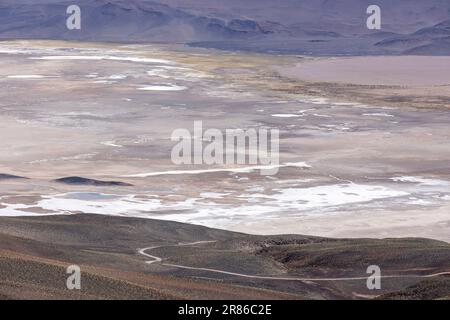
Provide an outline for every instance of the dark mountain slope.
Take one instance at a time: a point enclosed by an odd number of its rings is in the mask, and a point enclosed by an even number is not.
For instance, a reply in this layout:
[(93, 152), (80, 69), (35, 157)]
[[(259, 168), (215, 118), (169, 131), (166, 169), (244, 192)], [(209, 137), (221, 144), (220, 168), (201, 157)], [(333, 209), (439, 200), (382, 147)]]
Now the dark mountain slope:
[(448, 49), (439, 49), (436, 45), (446, 45), (438, 38), (446, 36), (448, 29), (445, 21), (449, 19), (450, 2), (442, 0), (399, 0), (393, 1), (381, 0), (376, 3), (382, 8), (382, 30), (367, 30), (366, 25), (366, 9), (373, 2), (368, 0), (282, 0), (274, 2), (266, 0), (229, 1), (209, 0), (157, 0), (151, 1), (139, 0), (82, 0), (78, 2), (82, 10), (82, 30), (66, 30), (66, 7), (73, 3), (69, 1), (45, 0), (38, 3), (26, 0), (18, 1), (5, 0), (0, 3), (0, 39), (54, 39), (96, 41), (190, 43), (200, 46), (234, 50), (238, 49), (267, 52), (323, 54), (396, 54), (417, 48), (420, 52), (434, 54), (445, 54)]
[[(445, 276), (426, 279), (422, 278), (395, 278), (382, 280), (382, 290), (375, 292), (367, 290), (365, 278), (367, 266), (373, 264), (379, 265), (383, 275), (424, 275), (450, 271), (450, 245), (443, 242), (424, 239), (331, 239), (298, 235), (256, 236), (167, 221), (82, 214), (84, 215), (8, 218), (0, 217), (0, 266), (2, 273), (0, 284), (0, 296), (15, 298), (118, 298), (197, 298), (278, 299), (301, 298), (316, 299), (357, 298), (391, 293), (386, 298), (399, 297), (408, 293), (395, 294), (400, 290), (410, 291), (418, 285), (421, 292), (430, 292), (429, 297), (445, 297), (449, 289)], [(165, 263), (200, 268), (206, 268), (257, 276), (291, 278), (364, 277), (360, 279), (341, 281), (290, 281), (241, 277), (201, 270), (185, 270), (165, 265)], [(65, 267), (74, 264), (81, 265), (87, 290), (76, 293), (68, 292), (65, 288)], [(144, 263), (152, 259), (137, 252), (143, 248), (149, 248), (146, 253), (160, 257), (163, 263)], [(192, 244), (199, 241), (211, 241), (203, 244)]]

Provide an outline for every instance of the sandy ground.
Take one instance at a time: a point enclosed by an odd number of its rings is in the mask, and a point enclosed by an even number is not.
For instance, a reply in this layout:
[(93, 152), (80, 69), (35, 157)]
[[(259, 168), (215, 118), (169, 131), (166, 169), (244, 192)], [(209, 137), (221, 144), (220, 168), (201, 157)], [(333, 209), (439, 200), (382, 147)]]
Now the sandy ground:
[(329, 237), (342, 238), (379, 238), (402, 237), (415, 237), (426, 238), (432, 236), (437, 239), (450, 242), (450, 238), (448, 234), (450, 223), (448, 215), (450, 207), (446, 205), (440, 208), (434, 209), (431, 213), (425, 210), (420, 210), (414, 209), (401, 212), (393, 210), (374, 211), (370, 214), (358, 213), (340, 212), (334, 215), (330, 215), (314, 217), (280, 217), (277, 222), (271, 225), (265, 221), (259, 221), (251, 223), (245, 223), (234, 229), (243, 232), (252, 228), (257, 230), (262, 234), (271, 234), (275, 233), (281, 229), (288, 234), (296, 234), (300, 228), (303, 234), (318, 235), (325, 235)]
[(294, 80), (286, 86), (321, 96), (352, 101), (370, 105), (424, 108), (447, 108), (450, 104), (450, 77), (448, 71), (450, 63), (449, 57), (406, 56), (392, 57), (381, 56), (383, 57), (351, 57), (329, 58), (308, 58), (288, 66), (274, 68), (284, 76)]
[(437, 86), (450, 85), (450, 57), (405, 56), (382, 56), (380, 57), (357, 57), (339, 58), (311, 61), (297, 64), (294, 68), (286, 68), (284, 74), (307, 81), (318, 82), (345, 83), (347, 84), (366, 85), (405, 86), (412, 87)]
[[(360, 237), (365, 235), (376, 237), (421, 236), (449, 241), (450, 160), (450, 114), (447, 109), (412, 108), (417, 105), (428, 107), (444, 104), (445, 96), (436, 102), (434, 92), (440, 93), (441, 87), (432, 85), (430, 90), (416, 87), (347, 86), (335, 96), (329, 93), (340, 88), (340, 84), (316, 84), (281, 75), (276, 71), (308, 60), (298, 57), (240, 54), (166, 46), (79, 44), (56, 42), (0, 42), (0, 132), (4, 142), (0, 147), (0, 172), (28, 177), (28, 180), (4, 180), (0, 182), (0, 215), (8, 216), (85, 213), (145, 217), (178, 221), (253, 233), (295, 233), (322, 236)], [(280, 162), (283, 166), (276, 176), (261, 176), (259, 172), (219, 171), (217, 166), (178, 166), (171, 163), (170, 155), (173, 144), (169, 137), (174, 129), (185, 128), (192, 132), (194, 120), (202, 120), (205, 128), (229, 129), (276, 128), (281, 131)], [(56, 183), (52, 179), (75, 175), (91, 178), (129, 182), (131, 187), (68, 186)], [(400, 94), (405, 100), (389, 102), (386, 97), (396, 91), (408, 90), (423, 100)], [(163, 172), (194, 170), (194, 174), (181, 173), (168, 175)], [(287, 163), (306, 163), (304, 167), (283, 165)], [(437, 58), (431, 65), (439, 64), (442, 58)], [(377, 99), (376, 90), (382, 91)]]

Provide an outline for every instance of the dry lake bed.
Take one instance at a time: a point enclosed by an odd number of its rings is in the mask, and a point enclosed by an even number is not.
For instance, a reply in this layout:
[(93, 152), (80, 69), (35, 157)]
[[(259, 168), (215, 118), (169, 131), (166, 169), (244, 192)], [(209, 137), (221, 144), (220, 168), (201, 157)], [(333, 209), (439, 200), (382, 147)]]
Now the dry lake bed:
[[(0, 176), (0, 216), (24, 216), (87, 213), (172, 220), (255, 234), (280, 234), (293, 233), (332, 237), (423, 237), (450, 241), (450, 113), (449, 104), (450, 64), (449, 59), (436, 57), (414, 58), (401, 66), (388, 57), (366, 58), (311, 59), (303, 57), (237, 53), (163, 45), (126, 45), (32, 41), (0, 42), (0, 173), (28, 178), (12, 180), (10, 176)], [(170, 138), (176, 128), (192, 129), (196, 120), (203, 120), (204, 128), (233, 129), (263, 128), (280, 130), (280, 170), (276, 176), (263, 176), (256, 170), (215, 166), (176, 166), (169, 157), (174, 144)], [(56, 182), (55, 179), (74, 176), (107, 181), (119, 181), (129, 185), (93, 186)], [(416, 66), (425, 66), (425, 71), (440, 70), (439, 74), (432, 78), (414, 70)]]

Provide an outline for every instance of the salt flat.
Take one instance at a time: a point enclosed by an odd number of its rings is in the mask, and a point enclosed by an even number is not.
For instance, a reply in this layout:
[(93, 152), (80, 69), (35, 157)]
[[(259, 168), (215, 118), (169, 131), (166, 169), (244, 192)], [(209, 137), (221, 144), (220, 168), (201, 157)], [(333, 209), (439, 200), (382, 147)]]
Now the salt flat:
[[(444, 108), (413, 108), (416, 104), (429, 107), (425, 98), (440, 90), (444, 75), (419, 83), (412, 80), (406, 83), (415, 94), (423, 94), (424, 100), (409, 99), (401, 103), (375, 100), (359, 101), (359, 96), (333, 95), (323, 87), (284, 74), (284, 70), (300, 63), (313, 70), (317, 65), (336, 65), (342, 58), (313, 62), (297, 57), (222, 52), (178, 46), (97, 44), (36, 41), (0, 42), (0, 133), (4, 142), (0, 147), (0, 172), (28, 177), (28, 180), (4, 180), (0, 182), (0, 215), (6, 216), (90, 213), (172, 220), (253, 233), (292, 233), (349, 237), (367, 236), (378, 237), (419, 236), (450, 241), (449, 205), (450, 113)], [(280, 169), (276, 176), (261, 176), (255, 166), (176, 166), (169, 160), (173, 143), (170, 139), (172, 131), (179, 128), (191, 129), (195, 120), (203, 120), (205, 128), (229, 129), (252, 128), (280, 129)], [(132, 186), (97, 186), (60, 184), (53, 179), (75, 176), (126, 182)], [(423, 65), (436, 69), (442, 58), (436, 57)], [(356, 61), (364, 71), (367, 60)], [(351, 89), (367, 94), (365, 86)], [(416, 84), (431, 86), (411, 89)], [(321, 66), (321, 75), (330, 75)], [(391, 81), (403, 81), (402, 76)]]

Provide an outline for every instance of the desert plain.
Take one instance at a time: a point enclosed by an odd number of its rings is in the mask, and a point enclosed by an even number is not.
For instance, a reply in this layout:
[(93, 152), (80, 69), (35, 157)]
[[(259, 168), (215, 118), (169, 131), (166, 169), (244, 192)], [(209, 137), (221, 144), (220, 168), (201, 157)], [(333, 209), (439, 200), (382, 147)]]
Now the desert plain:
[[(2, 207), (0, 215), (68, 214), (80, 212), (164, 219), (261, 234), (295, 233), (322, 236), (360, 237), (419, 236), (449, 241), (448, 208), (450, 198), (448, 160), (450, 156), (447, 106), (444, 102), (437, 108), (434, 104), (445, 99), (450, 77), (445, 71), (450, 64), (450, 59), (437, 57), (322, 58), (318, 60), (304, 57), (222, 52), (173, 46), (159, 46), (20, 41), (1, 43), (1, 133), (3, 138), (1, 172), (28, 179), (3, 179), (2, 184)], [(261, 176), (257, 170), (241, 171), (228, 167), (197, 165), (185, 166), (173, 165), (170, 156), (174, 143), (170, 138), (174, 129), (185, 128), (192, 132), (194, 121), (203, 121), (204, 129), (275, 128), (280, 130), (280, 170), (276, 176)], [(72, 176), (127, 183), (131, 186), (94, 186), (56, 182), (56, 179)], [(404, 106), (405, 102), (388, 101), (395, 91), (403, 91), (429, 99), (418, 108)], [(442, 71), (432, 79), (425, 74), (429, 68)], [(330, 93), (340, 86), (346, 86), (335, 99)], [(361, 80), (355, 81), (355, 70), (361, 70)], [(354, 99), (347, 90), (359, 92)], [(410, 96), (411, 105), (416, 104), (414, 96)]]
[[(0, 146), (0, 216), (2, 220), (2, 235), (10, 240), (3, 243), (3, 253), (14, 251), (52, 260), (39, 262), (54, 266), (59, 257), (54, 248), (38, 250), (34, 241), (49, 244), (54, 236), (69, 241), (60, 249), (62, 261), (73, 260), (68, 252), (84, 252), (80, 258), (83, 264), (125, 270), (127, 260), (134, 272), (174, 274), (190, 279), (190, 270), (146, 264), (138, 249), (154, 247), (178, 262), (181, 255), (161, 246), (164, 239), (171, 244), (221, 240), (226, 243), (193, 245), (207, 250), (214, 257), (209, 260), (217, 268), (219, 255), (236, 249), (238, 258), (229, 260), (230, 272), (271, 276), (286, 273), (298, 274), (298, 266), (281, 257), (296, 246), (324, 242), (315, 237), (355, 239), (414, 238), (434, 239), (441, 260), (411, 266), (412, 257), (402, 270), (439, 273), (448, 271), (444, 262), (450, 239), (450, 133), (448, 129), (450, 92), (450, 59), (439, 57), (357, 57), (315, 58), (300, 56), (229, 52), (176, 45), (142, 45), (48, 41), (5, 41), (0, 43), (0, 132), (3, 142)], [(170, 156), (174, 143), (170, 138), (173, 131), (180, 128), (192, 130), (194, 121), (203, 121), (203, 127), (220, 129), (280, 129), (279, 173), (273, 176), (264, 176), (254, 167), (236, 166), (174, 165)], [(129, 239), (138, 224), (134, 218), (154, 229), (152, 219), (185, 223), (182, 228), (201, 226), (224, 230), (209, 236), (167, 236), (141, 244)], [(259, 280), (249, 286), (277, 291), (277, 298), (300, 298), (373, 297), (366, 292), (333, 285), (315, 290)], [(100, 256), (93, 254), (96, 239), (90, 231), (85, 244), (65, 221), (96, 225), (100, 231), (107, 226), (123, 231), (128, 228), (127, 243), (117, 252), (110, 248), (120, 248), (120, 239), (99, 245)], [(363, 267), (351, 271), (348, 260), (334, 276), (365, 276)], [(393, 252), (427, 247), (427, 243), (414, 246), (414, 240), (404, 240)], [(328, 261), (316, 276), (333, 278), (333, 267)], [(423, 279), (413, 278), (413, 282), (397, 282), (391, 288), (393, 292)], [(197, 281), (217, 281), (206, 270)], [(133, 288), (131, 297), (145, 297), (145, 290)], [(249, 285), (246, 281), (227, 278), (234, 285)], [(297, 234), (299, 238), (273, 238), (281, 234)], [(116, 218), (130, 219), (130, 225), (121, 225)], [(272, 291), (257, 292), (263, 297), (274, 297)], [(104, 298), (106, 294), (94, 290), (93, 296)], [(280, 254), (278, 245), (291, 246)], [(146, 230), (136, 230), (141, 241)], [(266, 264), (259, 270), (254, 269), (262, 260)], [(168, 223), (166, 228), (175, 230), (177, 225)], [(190, 265), (205, 265), (193, 259)], [(298, 295), (298, 290), (310, 293), (305, 296)], [(25, 224), (30, 233), (20, 231)], [(393, 248), (388, 241), (382, 248)], [(244, 258), (252, 261), (240, 266)], [(37, 294), (30, 288), (30, 298)], [(164, 297), (178, 297), (171, 292)]]

